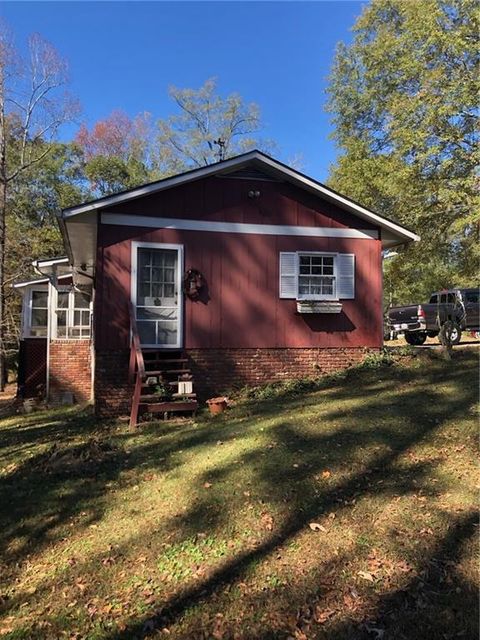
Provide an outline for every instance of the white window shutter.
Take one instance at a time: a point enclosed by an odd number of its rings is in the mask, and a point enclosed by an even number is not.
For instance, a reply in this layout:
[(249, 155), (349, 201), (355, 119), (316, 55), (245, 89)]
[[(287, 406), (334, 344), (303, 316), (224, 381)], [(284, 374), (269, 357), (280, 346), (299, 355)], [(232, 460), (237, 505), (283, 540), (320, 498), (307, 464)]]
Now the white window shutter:
[(280, 284), (279, 288), (280, 292), (280, 298), (286, 298), (295, 299), (297, 296), (297, 257), (295, 252), (280, 252)]
[(354, 254), (338, 254), (337, 259), (337, 295), (339, 299), (355, 299), (355, 258)]

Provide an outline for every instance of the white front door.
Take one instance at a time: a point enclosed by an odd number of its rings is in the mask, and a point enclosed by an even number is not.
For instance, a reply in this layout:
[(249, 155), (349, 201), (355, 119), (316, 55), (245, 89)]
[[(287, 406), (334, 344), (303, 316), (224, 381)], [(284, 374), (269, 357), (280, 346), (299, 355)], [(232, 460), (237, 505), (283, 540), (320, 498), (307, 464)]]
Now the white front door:
[(147, 347), (178, 348), (182, 347), (182, 301), (181, 280), (183, 257), (183, 246), (152, 243), (133, 243), (132, 270), (132, 299), (136, 313), (137, 324), (141, 345)]

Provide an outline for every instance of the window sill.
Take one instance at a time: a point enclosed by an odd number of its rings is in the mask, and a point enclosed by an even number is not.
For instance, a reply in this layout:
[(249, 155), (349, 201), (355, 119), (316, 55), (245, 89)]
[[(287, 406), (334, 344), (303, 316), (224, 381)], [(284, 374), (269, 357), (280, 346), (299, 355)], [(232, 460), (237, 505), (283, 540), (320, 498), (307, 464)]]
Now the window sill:
[(335, 301), (307, 301), (297, 300), (297, 312), (300, 314), (339, 314), (342, 310), (342, 303)]

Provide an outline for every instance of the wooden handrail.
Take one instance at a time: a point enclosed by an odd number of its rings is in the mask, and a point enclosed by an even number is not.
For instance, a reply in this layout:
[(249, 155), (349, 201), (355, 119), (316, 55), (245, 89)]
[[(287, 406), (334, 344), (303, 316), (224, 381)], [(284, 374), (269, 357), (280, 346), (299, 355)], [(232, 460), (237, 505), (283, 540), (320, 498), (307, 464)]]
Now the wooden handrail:
[(135, 311), (132, 302), (129, 302), (129, 310), (131, 330), (131, 355), (130, 364), (132, 364), (132, 351), (134, 355), (134, 364), (136, 364), (137, 370), (142, 379), (145, 377), (145, 367), (143, 355), (141, 347), (137, 324), (135, 315)]
[(130, 420), (130, 427), (134, 429), (137, 424), (139, 407), (141, 393), (142, 383), (146, 376), (144, 360), (143, 356), (133, 304), (129, 301), (129, 311), (131, 331), (130, 357), (129, 366), (129, 379), (132, 384), (135, 380), (134, 394), (133, 392)]

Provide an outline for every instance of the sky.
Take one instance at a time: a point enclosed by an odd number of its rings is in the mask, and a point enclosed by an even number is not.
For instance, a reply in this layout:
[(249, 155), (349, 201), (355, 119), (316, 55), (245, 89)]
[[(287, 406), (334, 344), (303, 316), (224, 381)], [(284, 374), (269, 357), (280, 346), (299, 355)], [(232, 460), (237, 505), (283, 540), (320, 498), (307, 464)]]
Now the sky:
[[(327, 78), (332, 65), (336, 43), (351, 41), (351, 28), (363, 8), (360, 2), (332, 0), (323, 2), (202, 2), (1, 2), (0, 14), (12, 31), (18, 49), (22, 52), (29, 34), (37, 32), (50, 41), (70, 63), (71, 91), (79, 98), (83, 109), (80, 120), (89, 125), (120, 108), (132, 116), (148, 110), (155, 118), (167, 117), (176, 111), (167, 93), (169, 86), (199, 88), (210, 77), (218, 78), (218, 91), (223, 96), (236, 91), (248, 102), (256, 102), (260, 107), (264, 124), (261, 136), (275, 140), (278, 146), (277, 156), (286, 163), (300, 155), (302, 171), (324, 182), (330, 166), (338, 152), (329, 136), (331, 132), (330, 115), (325, 112)], [(74, 133), (71, 128), (63, 133), (66, 138)]]

